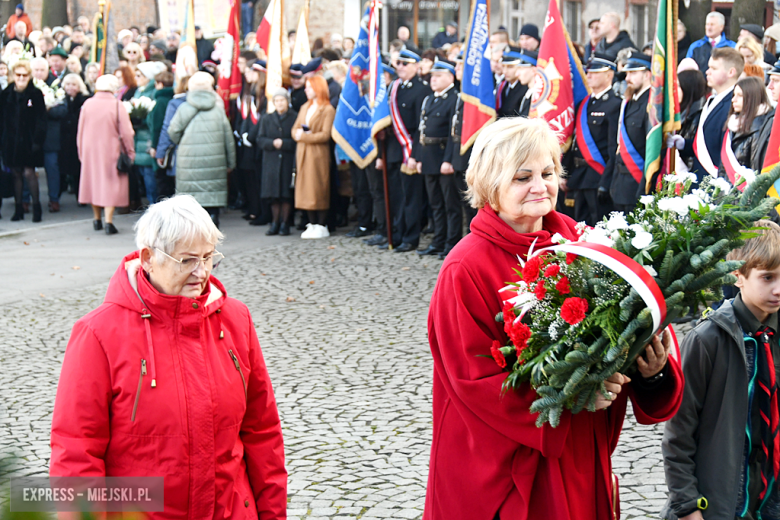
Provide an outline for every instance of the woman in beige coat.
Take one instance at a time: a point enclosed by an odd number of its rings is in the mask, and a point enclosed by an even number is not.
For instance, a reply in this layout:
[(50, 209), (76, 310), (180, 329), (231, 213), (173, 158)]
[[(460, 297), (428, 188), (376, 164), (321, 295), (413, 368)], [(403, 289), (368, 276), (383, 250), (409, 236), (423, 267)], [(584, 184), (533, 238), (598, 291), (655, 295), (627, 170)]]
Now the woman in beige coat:
[(297, 144), (297, 171), (295, 185), (295, 208), (308, 211), (310, 223), (301, 238), (321, 238), (329, 236), (326, 225), (330, 199), (330, 148), (331, 132), (336, 110), (330, 105), (327, 83), (323, 77), (315, 76), (306, 80), (305, 90), (308, 100), (301, 108), (292, 129), (292, 135)]

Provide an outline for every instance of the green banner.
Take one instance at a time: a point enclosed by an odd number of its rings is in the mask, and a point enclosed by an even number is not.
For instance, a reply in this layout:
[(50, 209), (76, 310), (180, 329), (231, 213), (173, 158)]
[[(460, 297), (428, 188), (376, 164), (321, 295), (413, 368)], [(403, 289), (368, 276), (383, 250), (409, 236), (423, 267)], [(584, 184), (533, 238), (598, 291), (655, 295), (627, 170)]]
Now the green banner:
[(652, 71), (652, 83), (648, 106), (648, 111), (651, 128), (646, 140), (645, 170), (646, 192), (652, 191), (650, 185), (654, 176), (661, 168), (665, 150), (665, 142), (668, 134), (679, 130), (681, 126), (677, 83), (677, 55), (676, 30), (678, 15), (678, 0), (659, 0), (658, 6), (657, 29), (653, 48)]

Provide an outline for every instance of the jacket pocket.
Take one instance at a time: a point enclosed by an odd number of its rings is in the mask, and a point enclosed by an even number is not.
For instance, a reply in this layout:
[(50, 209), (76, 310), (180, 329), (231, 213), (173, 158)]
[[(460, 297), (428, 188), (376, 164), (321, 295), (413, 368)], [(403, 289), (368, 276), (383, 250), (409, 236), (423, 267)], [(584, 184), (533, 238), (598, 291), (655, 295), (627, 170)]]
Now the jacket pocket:
[(241, 367), (237, 357), (231, 348), (228, 352), (230, 356), (234, 363), (235, 367), (239, 374), (241, 378), (243, 390), (245, 395), (245, 400), (247, 400), (247, 390), (246, 381)]
[(136, 417), (138, 404), (139, 404), (140, 396), (141, 391), (143, 382), (143, 378), (147, 373), (146, 359), (141, 359), (141, 368), (139, 376), (138, 386), (132, 411), (131, 422), (134, 422)]

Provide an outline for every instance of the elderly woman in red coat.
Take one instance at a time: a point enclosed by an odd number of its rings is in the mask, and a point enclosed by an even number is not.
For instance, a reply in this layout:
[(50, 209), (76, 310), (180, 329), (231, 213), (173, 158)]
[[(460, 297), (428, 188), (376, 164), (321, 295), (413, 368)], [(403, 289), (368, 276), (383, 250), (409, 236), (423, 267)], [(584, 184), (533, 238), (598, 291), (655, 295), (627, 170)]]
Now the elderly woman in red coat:
[(492, 341), (508, 342), (501, 325), (493, 319), (503, 308), (498, 290), (514, 279), (519, 257), (525, 257), (535, 239), (537, 248), (551, 245), (554, 234), (576, 240), (575, 221), (555, 211), (561, 174), (560, 149), (556, 136), (544, 121), (507, 117), (484, 129), (475, 142), (467, 176), (471, 204), (480, 211), (471, 224), (471, 233), (454, 248), (442, 267), (432, 299), (429, 316), (429, 341), (434, 360), (433, 403), (433, 437), (424, 520), (532, 520), (603, 520), (619, 518), (616, 480), (612, 474), (610, 457), (617, 443), (630, 397), (638, 421), (646, 425), (669, 419), (679, 407), (683, 384), (679, 363), (668, 356), (671, 340), (668, 334), (653, 339), (633, 381), (618, 373), (606, 383), (608, 395), (599, 397), (596, 412), (564, 413), (557, 428), (535, 426), (536, 415), (528, 410), (536, 395), (528, 384), (502, 395), (501, 386), (506, 376), (489, 355)]
[(136, 224), (137, 251), (124, 257), (110, 283), (103, 305), (76, 322), (65, 353), (52, 420), (50, 475), (55, 476), (164, 476), (164, 512), (149, 513), (148, 518), (239, 518), (276, 520), (286, 518), (286, 475), (282, 433), (273, 391), (250, 313), (244, 304), (227, 296), (225, 288), (211, 273), (223, 256), (215, 249), (222, 236), (207, 212), (189, 195), (180, 195), (151, 206)]

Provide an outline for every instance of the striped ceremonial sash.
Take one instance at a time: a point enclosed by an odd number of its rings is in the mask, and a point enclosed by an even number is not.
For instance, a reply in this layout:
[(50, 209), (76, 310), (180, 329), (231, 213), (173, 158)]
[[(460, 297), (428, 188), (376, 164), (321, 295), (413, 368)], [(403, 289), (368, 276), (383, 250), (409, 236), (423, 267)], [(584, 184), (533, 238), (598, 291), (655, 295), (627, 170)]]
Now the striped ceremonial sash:
[(251, 119), (253, 124), (257, 124), (258, 120), (259, 120), (258, 115), (257, 107), (254, 98), (254, 96), (251, 101), (250, 111), (249, 111)]
[[(727, 130), (725, 133), (720, 155), (721, 163), (727, 175), (729, 181), (734, 185), (742, 178), (741, 170), (746, 169), (737, 160), (732, 148), (732, 132)], [(744, 191), (747, 183), (743, 183), (738, 186), (739, 191)]]
[(758, 384), (759, 394), (759, 402), (762, 430), (762, 448), (766, 457), (762, 469), (762, 490), (758, 498), (763, 501), (758, 509), (759, 513), (768, 499), (780, 473), (780, 437), (777, 432), (780, 424), (780, 412), (778, 411), (777, 384), (772, 349), (768, 338), (774, 333), (766, 326), (756, 334), (760, 339), (761, 348), (756, 350), (756, 360), (759, 376)]
[(624, 114), (628, 101), (624, 100), (621, 107), (619, 126), (619, 153), (631, 175), (638, 184), (644, 179), (644, 159), (635, 148), (628, 135), (624, 120)]
[(413, 140), (405, 126), (399, 112), (397, 101), (397, 92), (402, 80), (398, 79), (393, 82), (390, 94), (390, 101), (389, 105), (390, 109), (394, 133), (403, 150), (404, 164), (406, 164), (411, 155), (412, 151)]
[(713, 106), (706, 107), (702, 112), (693, 144), (693, 150), (695, 155), (707, 174), (717, 178), (718, 175), (718, 167), (716, 167), (710, 155), (705, 142), (703, 127), (706, 120), (713, 107)]
[(507, 84), (507, 80), (502, 80), (499, 84), (499, 85), (496, 91), (496, 110), (497, 110), (501, 109), (502, 105), (502, 93), (504, 88)]
[(578, 130), (575, 135), (578, 148), (581, 152), (584, 159), (592, 169), (601, 175), (603, 174), (606, 164), (594, 140), (588, 124), (588, 112), (587, 107), (591, 96), (589, 95), (581, 102), (577, 116)]

